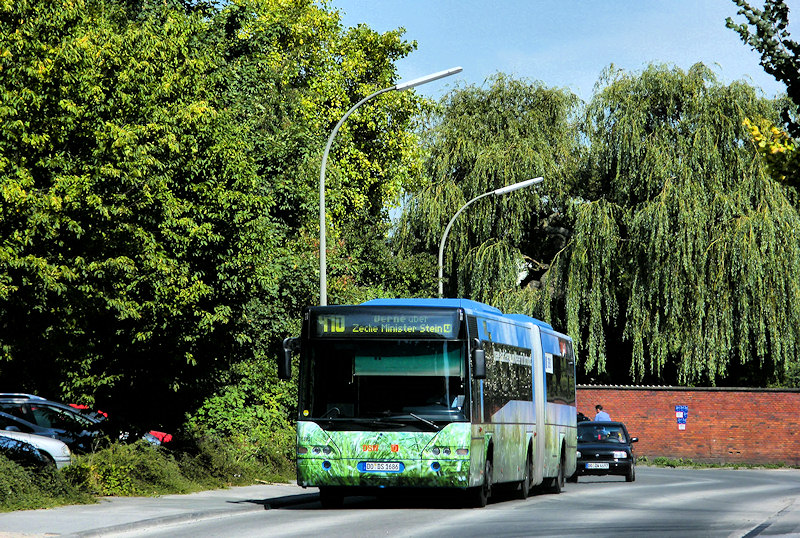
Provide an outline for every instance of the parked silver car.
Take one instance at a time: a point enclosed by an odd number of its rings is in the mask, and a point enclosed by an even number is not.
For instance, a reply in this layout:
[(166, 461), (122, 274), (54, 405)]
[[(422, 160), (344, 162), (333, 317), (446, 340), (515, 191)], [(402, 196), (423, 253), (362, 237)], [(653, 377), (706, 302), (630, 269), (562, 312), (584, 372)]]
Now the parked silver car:
[(57, 468), (61, 468), (71, 463), (72, 459), (72, 455), (67, 445), (61, 441), (48, 437), (15, 431), (4, 430), (0, 430), (0, 436), (17, 439), (28, 443), (36, 448), (50, 458)]

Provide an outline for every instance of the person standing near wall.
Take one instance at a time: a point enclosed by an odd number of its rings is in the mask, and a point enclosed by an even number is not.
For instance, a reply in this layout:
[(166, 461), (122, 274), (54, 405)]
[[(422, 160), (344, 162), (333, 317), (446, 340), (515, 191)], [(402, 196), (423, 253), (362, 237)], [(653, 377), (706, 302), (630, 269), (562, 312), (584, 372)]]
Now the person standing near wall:
[(603, 410), (603, 406), (599, 404), (595, 405), (596, 413), (594, 420), (597, 421), (610, 421), (611, 419), (609, 414)]

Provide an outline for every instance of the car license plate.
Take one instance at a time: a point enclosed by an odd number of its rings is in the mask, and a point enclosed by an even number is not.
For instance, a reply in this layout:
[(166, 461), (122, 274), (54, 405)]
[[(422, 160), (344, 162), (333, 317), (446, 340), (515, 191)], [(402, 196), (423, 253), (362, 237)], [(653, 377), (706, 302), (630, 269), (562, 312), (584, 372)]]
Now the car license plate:
[(365, 472), (400, 472), (400, 462), (365, 462), (364, 467)]
[(607, 463), (599, 463), (589, 462), (591, 463), (586, 463), (586, 468), (589, 469), (609, 469), (609, 464)]

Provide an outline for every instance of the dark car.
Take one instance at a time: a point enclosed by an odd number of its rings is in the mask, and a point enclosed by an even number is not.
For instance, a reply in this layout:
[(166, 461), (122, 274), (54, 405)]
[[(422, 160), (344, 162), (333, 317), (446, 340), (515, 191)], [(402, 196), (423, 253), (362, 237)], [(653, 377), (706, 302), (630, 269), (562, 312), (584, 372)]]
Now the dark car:
[(130, 441), (142, 438), (155, 445), (169, 441), (172, 435), (155, 432), (132, 434), (133, 428), (109, 419), (106, 413), (88, 410), (84, 406), (68, 405), (30, 394), (20, 393), (0, 393), (0, 411), (19, 419), (19, 431), (56, 438), (66, 443), (73, 452), (84, 453), (93, 451), (99, 443), (111, 440)]
[(104, 436), (104, 429), (102, 424), (83, 415), (76, 410), (66, 409), (60, 404), (36, 397), (6, 397), (0, 394), (0, 429), (33, 434), (57, 439), (67, 444), (73, 452), (83, 453), (90, 452), (98, 439)]
[(54, 465), (50, 458), (31, 444), (24, 441), (0, 435), (0, 455), (1, 455), (23, 467), (30, 468), (42, 468), (49, 467)]
[(632, 444), (639, 440), (635, 437), (630, 437), (624, 424), (620, 422), (613, 422), (585, 421), (577, 424), (577, 465), (575, 474), (571, 477), (570, 481), (577, 481), (579, 476), (590, 475), (625, 475), (626, 481), (631, 482), (635, 480), (635, 456)]

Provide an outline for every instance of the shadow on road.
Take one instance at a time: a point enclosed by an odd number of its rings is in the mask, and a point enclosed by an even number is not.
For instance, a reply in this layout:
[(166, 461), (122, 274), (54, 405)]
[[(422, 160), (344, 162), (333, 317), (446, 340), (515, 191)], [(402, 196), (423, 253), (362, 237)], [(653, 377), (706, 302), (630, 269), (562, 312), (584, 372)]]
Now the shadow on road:
[[(404, 489), (398, 490), (370, 490), (366, 493), (344, 497), (344, 509), (356, 507), (360, 510), (368, 509), (436, 509), (447, 510), (472, 508), (470, 496), (466, 492), (458, 490), (436, 489)], [(265, 510), (281, 509), (290, 510), (323, 510), (317, 492), (293, 495), (266, 499), (250, 499), (238, 501), (228, 501), (234, 504), (254, 504), (263, 506)], [(501, 503), (520, 499), (519, 492), (512, 488), (497, 488), (488, 504)], [(532, 493), (530, 497), (536, 497), (537, 493)]]

